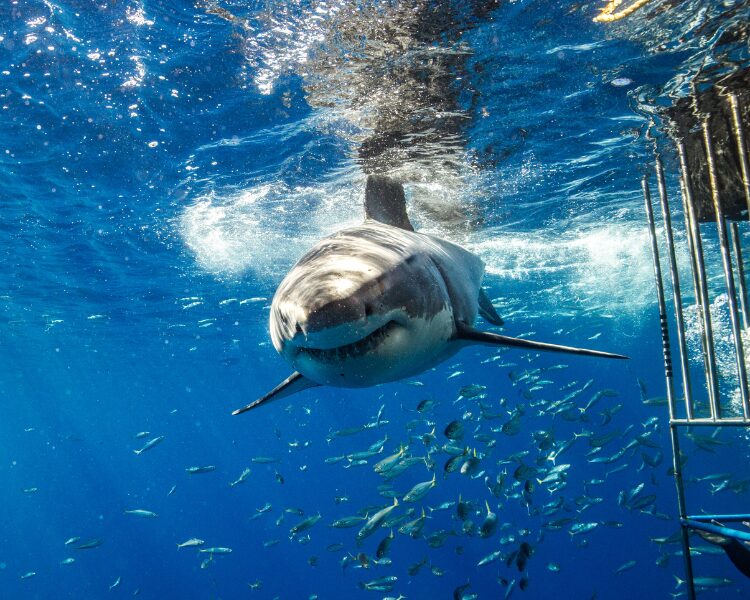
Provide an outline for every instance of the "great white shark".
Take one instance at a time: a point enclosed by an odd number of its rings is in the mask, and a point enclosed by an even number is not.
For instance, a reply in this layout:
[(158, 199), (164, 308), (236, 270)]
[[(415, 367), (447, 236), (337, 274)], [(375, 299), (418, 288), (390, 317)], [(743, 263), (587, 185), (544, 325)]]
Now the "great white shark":
[(240, 414), (263, 404), (315, 386), (367, 387), (416, 375), (438, 364), (469, 344), (508, 346), (608, 358), (625, 359), (622, 355), (510, 337), (477, 329), (474, 325), (479, 314), (492, 325), (501, 326), (503, 322), (481, 286), (485, 266), (480, 258), (458, 245), (433, 235), (415, 231), (407, 215), (403, 186), (389, 177), (371, 174), (367, 180), (365, 194), (365, 221), (360, 225), (344, 229), (321, 240), (296, 263), (280, 284), (272, 300), (270, 316), (270, 333), (273, 346), (294, 368), (294, 372), (267, 394), (232, 413)]

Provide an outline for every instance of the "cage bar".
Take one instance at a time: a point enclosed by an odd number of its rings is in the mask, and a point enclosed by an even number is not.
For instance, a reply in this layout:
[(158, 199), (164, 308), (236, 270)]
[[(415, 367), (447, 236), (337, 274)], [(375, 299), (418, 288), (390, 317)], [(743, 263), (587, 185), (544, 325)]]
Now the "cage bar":
[[(679, 276), (675, 252), (669, 205), (663, 167), (661, 157), (656, 157), (656, 170), (657, 182), (663, 219), (669, 265), (670, 276), (673, 293), (673, 300), (677, 330), (678, 343), (682, 380), (682, 385), (686, 413), (688, 420), (693, 418), (693, 405), (690, 378), (689, 360), (685, 336), (685, 330)], [(674, 411), (671, 418), (675, 418)]]
[(704, 367), (707, 374), (707, 384), (710, 416), (714, 420), (720, 417), (720, 394), (710, 309), (710, 301), (703, 249), (700, 229), (696, 214), (684, 142), (678, 141), (677, 148), (680, 161), (682, 185), (685, 195), (684, 199), (687, 211), (686, 220), (689, 224), (690, 230), (689, 236), (691, 240), (694, 253), (693, 261), (696, 266), (696, 277), (699, 289), (698, 308), (701, 318), (701, 337), (704, 360)]
[(670, 416), (670, 431), (673, 453), (673, 470), (675, 479), (681, 528), (681, 538), (686, 575), (688, 596), (689, 600), (695, 600), (695, 588), (693, 580), (692, 560), (689, 541), (689, 530), (684, 522), (686, 518), (686, 507), (680, 457), (678, 429), (671, 423), (675, 418), (675, 406), (673, 376), (667, 314), (663, 282), (654, 219), (650, 190), (647, 177), (643, 177), (642, 182), (642, 187), (650, 237), (660, 322), (667, 397)]
[[(641, 181), (644, 197), (653, 261), (663, 354), (673, 465), (688, 598), (694, 599), (696, 594), (694, 572), (689, 536), (692, 531), (711, 533), (743, 542), (750, 542), (750, 532), (732, 525), (750, 521), (750, 514), (710, 514), (710, 510), (702, 510), (700, 515), (687, 515), (679, 433), (684, 427), (750, 428), (750, 409), (747, 373), (742, 334), (750, 324), (750, 307), (748, 299), (739, 222), (748, 220), (750, 213), (750, 172), (745, 134), (750, 120), (747, 103), (750, 98), (750, 70), (732, 76), (732, 80), (721, 88), (693, 88), (693, 94), (676, 102), (666, 113), (672, 124), (680, 171), (679, 184), (696, 307), (699, 312), (700, 346), (704, 380), (699, 382), (698, 371), (690, 372), (691, 351), (686, 342), (686, 330), (673, 231), (673, 207), (669, 204), (664, 166), (658, 155), (654, 162), (661, 203), (673, 296), (671, 314), (667, 309), (648, 176)], [(733, 394), (721, 394), (719, 363), (712, 322), (708, 271), (701, 228), (716, 229), (733, 339), (732, 348), (737, 367), (737, 378), (742, 410), (740, 417), (730, 404)], [(669, 336), (670, 320), (674, 323), (679, 340), (680, 361), (686, 405), (685, 417), (677, 415), (672, 360)]]
[(750, 413), (746, 367), (742, 338), (737, 307), (736, 294), (730, 253), (723, 210), (719, 193), (719, 187), (710, 129), (710, 120), (708, 116), (703, 122), (703, 136), (708, 168), (709, 180), (716, 218), (717, 230), (720, 244), (722, 264), (724, 271), (730, 320), (734, 341), (738, 380), (744, 416), (747, 420)]

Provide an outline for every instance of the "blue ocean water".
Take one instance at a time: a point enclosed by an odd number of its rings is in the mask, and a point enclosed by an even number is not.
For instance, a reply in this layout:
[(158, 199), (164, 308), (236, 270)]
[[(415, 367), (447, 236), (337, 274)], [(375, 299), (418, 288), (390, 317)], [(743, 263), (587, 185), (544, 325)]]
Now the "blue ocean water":
[[(0, 598), (381, 598), (385, 597), (574, 598), (662, 598), (685, 591), (679, 544), (654, 542), (678, 531), (666, 406), (643, 401), (665, 396), (658, 317), (639, 181), (659, 148), (664, 154), (670, 187), (676, 191), (675, 158), (657, 110), (684, 94), (697, 70), (746, 67), (748, 48), (725, 34), (749, 16), (744, 2), (658, 2), (613, 25), (593, 23), (598, 4), (561, 2), (217, 2), (12, 0), (0, 6), (0, 256), (0, 395)], [(283, 275), (316, 239), (361, 220), (365, 170), (383, 170), (404, 180), (411, 214), (418, 227), (463, 244), (486, 262), (485, 286), (512, 335), (620, 352), (632, 357), (628, 363), (476, 347), (418, 378), (362, 390), (317, 388), (236, 418), (230, 412), (261, 395), (290, 373), (267, 336), (270, 300)], [(689, 509), (695, 512), (746, 512), (749, 454), (744, 434), (699, 431), (684, 443)], [(425, 521), (417, 538), (397, 532), (383, 564), (374, 555), (390, 527), (357, 544), (355, 528), (330, 527), (342, 517), (371, 514), (434, 474), (437, 485), (418, 503), (401, 502), (394, 514)], [(732, 581), (700, 595), (745, 598), (750, 583), (698, 538), (697, 574)], [(464, 422), (463, 446), (480, 457), (481, 477), (443, 472), (447, 424)], [(428, 457), (389, 483), (372, 466), (407, 446), (409, 455)], [(488, 506), (498, 515), (499, 531), (484, 539), (465, 522), (482, 525)], [(233, 552), (213, 555), (175, 546), (194, 537)], [(617, 499), (644, 484), (637, 497), (655, 496), (640, 511)], [(525, 542), (534, 550), (522, 572), (511, 555)], [(362, 584), (394, 576), (392, 591), (364, 590)], [(562, 479), (542, 484), (559, 449)], [(721, 274), (714, 259), (710, 275), (721, 314)], [(291, 536), (292, 526), (318, 513), (321, 519), (305, 532)], [(467, 520), (440, 504), (470, 502)], [(557, 414), (550, 408), (574, 392), (574, 407)], [(347, 456), (373, 448), (381, 450), (363, 464)], [(590, 460), (615, 454), (636, 439), (620, 458), (607, 463)], [(142, 454), (133, 453), (158, 436), (165, 439)], [(480, 560), (499, 550), (498, 560), (479, 567)], [(592, 439), (613, 434), (599, 451)], [(158, 514), (150, 518), (124, 512), (139, 509)], [(470, 399), (466, 385), (484, 386)]]

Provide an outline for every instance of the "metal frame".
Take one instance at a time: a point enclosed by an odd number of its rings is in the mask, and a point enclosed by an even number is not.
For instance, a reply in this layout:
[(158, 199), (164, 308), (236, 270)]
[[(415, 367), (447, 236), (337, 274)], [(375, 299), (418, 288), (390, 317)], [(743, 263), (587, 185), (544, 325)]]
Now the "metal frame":
[[(680, 284), (671, 217), (663, 166), (660, 158), (656, 157), (655, 172), (664, 226), (664, 244), (668, 261), (673, 304), (673, 320), (677, 335), (684, 406), (680, 406), (675, 396), (675, 387), (669, 331), (669, 323), (654, 215), (648, 175), (642, 178), (642, 187), (652, 252), (661, 332), (673, 462), (688, 598), (694, 600), (696, 593), (689, 536), (691, 530), (699, 530), (750, 542), (750, 533), (723, 524), (750, 520), (750, 514), (732, 515), (688, 515), (680, 454), (679, 430), (683, 427), (750, 427), (750, 395), (740, 321), (747, 328), (750, 321), (739, 227), (735, 221), (730, 224), (731, 251), (725, 218), (721, 202), (711, 132), (710, 117), (703, 119), (703, 142), (708, 170), (709, 187), (715, 215), (731, 324), (742, 416), (728, 416), (722, 402), (710, 310), (710, 300), (700, 227), (696, 218), (697, 213), (684, 144), (677, 142), (681, 174), (680, 185), (695, 299), (700, 316), (702, 354), (705, 380), (706, 398), (701, 403), (693, 394), (683, 311), (683, 300)], [(745, 199), (750, 212), (750, 171), (742, 126), (739, 99), (733, 93), (727, 97), (732, 117), (732, 128), (738, 152)], [(739, 291), (735, 285), (734, 269), (736, 268)]]

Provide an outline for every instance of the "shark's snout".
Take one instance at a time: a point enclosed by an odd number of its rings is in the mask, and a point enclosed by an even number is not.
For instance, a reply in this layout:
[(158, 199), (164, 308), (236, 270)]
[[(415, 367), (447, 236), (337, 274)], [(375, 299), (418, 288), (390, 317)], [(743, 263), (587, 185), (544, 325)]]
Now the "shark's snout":
[(282, 283), (273, 301), (271, 311), (271, 334), (274, 345), (279, 352), (288, 356), (289, 349), (297, 347), (321, 349), (329, 349), (354, 343), (365, 337), (384, 324), (389, 318), (387, 313), (403, 304), (390, 302), (389, 294), (385, 292), (389, 281), (369, 260), (348, 258), (345, 266), (341, 260), (336, 261), (337, 268), (324, 269), (316, 260), (299, 266)]
[(279, 306), (272, 314), (272, 329), (278, 332), (278, 350), (285, 355), (296, 354), (300, 349), (329, 350), (354, 344), (366, 338), (392, 318), (380, 313), (374, 305), (358, 296), (352, 296), (347, 298), (339, 298), (323, 302), (319, 301), (307, 306), (294, 305), (289, 307)]
[(370, 311), (357, 295), (351, 297), (329, 301), (319, 306), (312, 306), (307, 312), (306, 318), (303, 323), (297, 323), (297, 327), (307, 336), (319, 334), (326, 330), (348, 324), (364, 321)]

